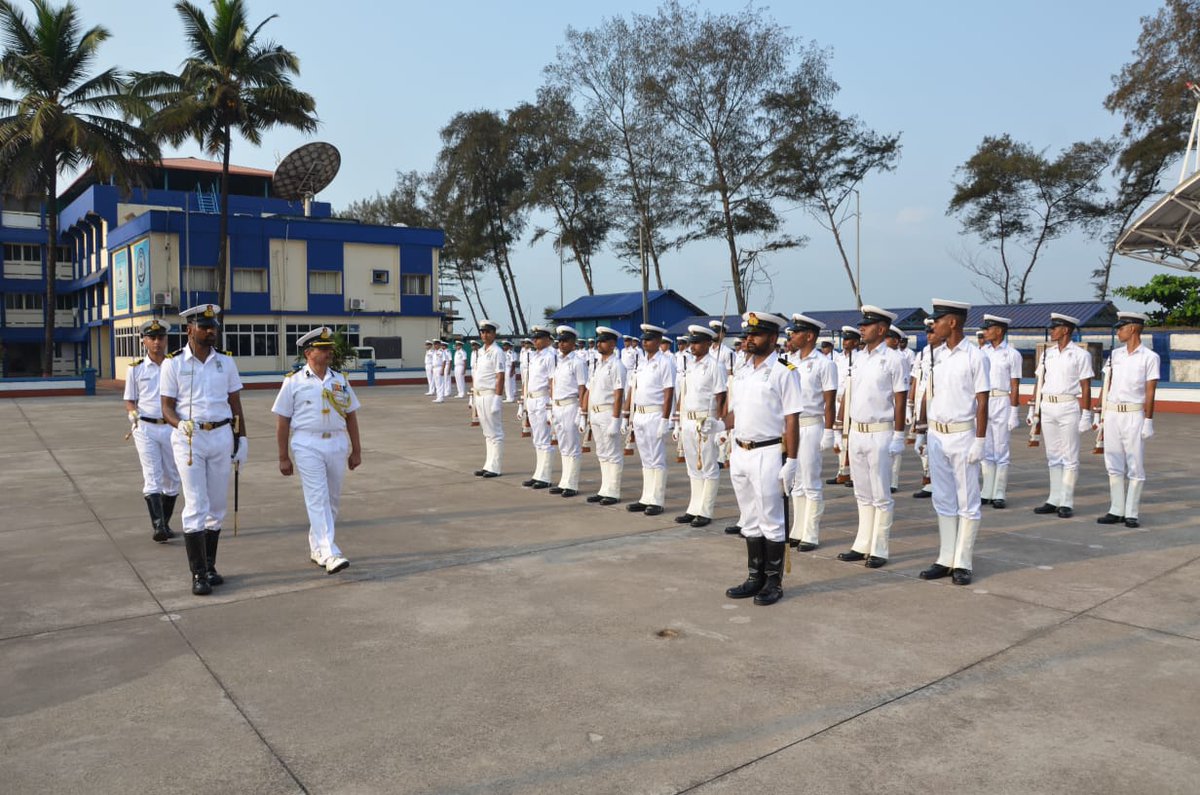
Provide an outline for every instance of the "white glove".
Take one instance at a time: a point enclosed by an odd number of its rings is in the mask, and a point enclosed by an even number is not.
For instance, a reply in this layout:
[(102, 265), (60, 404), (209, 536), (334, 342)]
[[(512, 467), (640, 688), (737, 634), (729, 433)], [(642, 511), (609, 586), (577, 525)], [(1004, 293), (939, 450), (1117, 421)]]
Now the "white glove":
[(191, 437), (194, 432), (194, 422), (191, 420), (180, 420), (177, 426), (186, 436)]
[(797, 472), (797, 462), (795, 458), (786, 458), (783, 463), (779, 473), (779, 477), (782, 482), (785, 493), (790, 493), (794, 484)]
[(985, 442), (985, 438), (981, 437), (975, 437), (968, 452), (967, 460), (969, 464), (974, 464), (981, 461)]
[(502, 399), (501, 395), (497, 394), (492, 397), (490, 408), (491, 412), (496, 413), (502, 411)]
[(927, 451), (927, 435), (924, 433), (920, 433), (915, 435), (915, 447), (916, 451), (919, 456), (925, 456)]
[(888, 452), (893, 455), (902, 454), (905, 444), (905, 434), (902, 430), (893, 432), (891, 440), (888, 447)]
[(1093, 420), (1093, 413), (1089, 410), (1083, 410), (1081, 413), (1077, 428), (1080, 433), (1084, 433), (1092, 428)]
[(820, 451), (826, 451), (832, 449), (835, 444), (835, 431), (832, 429), (824, 429), (819, 446)]
[(517, 419), (523, 421), (525, 417), (526, 413), (525, 405), (523, 400), (518, 403), (516, 414)]
[(127, 412), (127, 416), (132, 425), (133, 424), (136, 425), (138, 418), (138, 414), (136, 410), (130, 410)]
[(248, 459), (248, 438), (244, 437), (235, 437), (235, 442), (236, 448), (232, 456), (232, 461), (237, 464), (245, 464)]
[(679, 440), (680, 431), (678, 421), (672, 420), (670, 423), (670, 434), (673, 442), (678, 442)]
[(1030, 426), (1035, 426), (1035, 410), (1033, 404), (1031, 403), (1028, 410), (1026, 418), (1026, 424)]
[(676, 431), (677, 427), (677, 424), (667, 418), (660, 418), (659, 425), (660, 435), (664, 438)]
[(578, 418), (577, 425), (580, 434), (585, 434), (587, 429), (588, 423), (588, 417), (584, 414), (582, 412)]
[(1153, 418), (1145, 418), (1143, 421), (1141, 431), (1141, 438), (1148, 439), (1154, 436)]
[(1015, 429), (1020, 426), (1019, 406), (1010, 406), (1008, 424), (1008, 428), (1010, 431)]
[(630, 430), (630, 419), (627, 417), (621, 419), (620, 426), (620, 432), (623, 437), (628, 435)]
[(906, 415), (905, 424), (908, 425), (913, 422), (914, 410), (914, 402), (909, 400), (906, 404)]

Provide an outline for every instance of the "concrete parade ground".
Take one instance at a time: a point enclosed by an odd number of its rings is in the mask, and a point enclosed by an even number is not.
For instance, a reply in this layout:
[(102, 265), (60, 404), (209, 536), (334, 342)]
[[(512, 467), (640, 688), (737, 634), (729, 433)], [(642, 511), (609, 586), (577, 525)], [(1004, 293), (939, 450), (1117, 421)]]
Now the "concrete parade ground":
[[(1084, 453), (1073, 520), (1032, 514), (1048, 493), (1044, 451), (1026, 447), (1026, 429), (1016, 431), (1007, 510), (985, 507), (972, 586), (916, 578), (937, 554), (931, 503), (908, 496), (919, 484), (919, 461), (907, 450), (888, 565), (878, 571), (837, 560), (857, 526), (851, 490), (829, 485), (820, 549), (793, 555), (782, 602), (767, 608), (723, 596), (745, 577), (745, 544), (722, 531), (738, 514), (725, 474), (714, 524), (698, 530), (671, 520), (687, 506), (684, 468), (671, 463), (665, 514), (653, 518), (583, 502), (600, 482), (594, 454), (585, 455), (580, 497), (565, 499), (519, 486), (532, 472), (533, 452), (508, 404), (503, 478), (477, 479), (484, 447), (461, 399), (434, 406), (418, 386), (362, 388), (363, 466), (346, 479), (337, 537), (351, 568), (330, 577), (308, 560), (307, 527), (299, 480), (277, 473), (271, 390), (243, 392), (252, 447), (241, 478), (240, 535), (226, 524), (216, 565), (227, 581), (208, 597), (192, 596), (182, 540), (152, 543), (137, 460), (119, 396), (0, 400), (0, 543), (0, 793), (912, 793), (1197, 793), (1200, 780), (1200, 416), (1156, 416), (1139, 530), (1094, 523), (1109, 505), (1102, 457)], [(625, 501), (641, 493), (637, 457), (626, 459)]]

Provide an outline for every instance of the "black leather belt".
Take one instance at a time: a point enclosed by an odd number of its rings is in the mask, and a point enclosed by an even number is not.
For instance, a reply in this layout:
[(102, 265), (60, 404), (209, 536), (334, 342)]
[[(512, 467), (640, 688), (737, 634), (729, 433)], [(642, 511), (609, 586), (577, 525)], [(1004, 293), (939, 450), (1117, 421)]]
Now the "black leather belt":
[(735, 440), (736, 444), (741, 448), (745, 450), (751, 450), (767, 446), (778, 445), (782, 443), (782, 437), (777, 437), (773, 439), (757, 441), (751, 441)]
[(167, 420), (160, 418), (149, 417), (143, 416), (138, 416), (138, 423), (143, 422), (151, 424), (165, 424)]
[(213, 422), (199, 422), (195, 423), (195, 427), (198, 429), (207, 431), (212, 430), (231, 424), (232, 420), (230, 417), (222, 420)]

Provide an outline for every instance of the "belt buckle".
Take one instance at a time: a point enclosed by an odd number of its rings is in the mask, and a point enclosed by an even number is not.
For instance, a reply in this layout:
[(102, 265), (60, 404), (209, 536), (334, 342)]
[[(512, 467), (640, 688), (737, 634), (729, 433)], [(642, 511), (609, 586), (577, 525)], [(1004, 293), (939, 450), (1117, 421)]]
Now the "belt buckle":
[(323, 439), (328, 439), (332, 437), (332, 433), (327, 431), (326, 432), (322, 432), (321, 437)]

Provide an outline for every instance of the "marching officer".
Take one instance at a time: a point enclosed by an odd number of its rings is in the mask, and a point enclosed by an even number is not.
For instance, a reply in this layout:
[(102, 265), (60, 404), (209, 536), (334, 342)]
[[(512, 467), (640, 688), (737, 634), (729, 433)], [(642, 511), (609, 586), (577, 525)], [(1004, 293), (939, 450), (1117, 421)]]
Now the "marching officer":
[(187, 321), (188, 344), (182, 349), (169, 355), (161, 368), (160, 391), (163, 417), (173, 427), (172, 446), (185, 497), (185, 506), (181, 518), (194, 595), (210, 595), (213, 586), (224, 582), (215, 565), (220, 533), (226, 513), (230, 470), (235, 462), (240, 466), (248, 461), (248, 443), (240, 393), (243, 386), (235, 362), (229, 354), (215, 350), (221, 308), (212, 304), (202, 304), (184, 311), (179, 316)]
[(500, 476), (502, 472), (504, 434), (502, 418), (502, 403), (506, 380), (507, 356), (496, 341), (497, 323), (484, 318), (479, 323), (480, 336), (483, 342), (483, 347), (475, 351), (472, 363), (472, 384), (471, 397), (484, 439), (486, 452), (484, 466), (474, 472), (475, 476), (489, 478)]
[(677, 374), (675, 391), (678, 401), (678, 426), (674, 432), (682, 443), (691, 492), (689, 504), (684, 514), (674, 518), (677, 523), (689, 523), (694, 527), (704, 527), (711, 523), (719, 484), (718, 450), (717, 437), (725, 428), (719, 417), (724, 417), (728, 375), (723, 366), (710, 352), (717, 335), (706, 326), (688, 325), (690, 351), (685, 369)]
[(815, 550), (819, 544), (819, 522), (824, 509), (822, 475), (822, 452), (833, 448), (834, 440), (835, 400), (837, 385), (836, 369), (832, 361), (821, 354), (816, 347), (817, 339), (825, 324), (808, 316), (797, 313), (792, 315), (787, 358), (795, 367), (800, 381), (801, 407), (798, 418), (797, 475), (790, 497), (793, 507), (792, 526), (789, 530), (789, 545), (803, 552)]
[(164, 543), (175, 535), (169, 526), (180, 488), (180, 481), (171, 446), (172, 429), (162, 417), (162, 408), (159, 391), (161, 368), (166, 358), (166, 336), (171, 327), (155, 318), (144, 323), (140, 328), (145, 358), (138, 359), (131, 364), (125, 383), (124, 402), (132, 426), (131, 431), (143, 473), (143, 493), (152, 522), (154, 542)]
[(1006, 338), (1011, 319), (985, 313), (982, 325), (985, 343), (982, 349), (988, 361), (989, 381), (991, 385), (988, 410), (988, 428), (982, 463), (982, 480), (981, 503), (1000, 509), (1006, 508), (1006, 492), (1012, 431), (1020, 425), (1019, 406), (1019, 384), (1023, 359), (1019, 352), (1007, 342)]
[(549, 489), (549, 493), (569, 498), (577, 495), (581, 455), (581, 436), (586, 430), (587, 417), (580, 407), (586, 405), (586, 386), (588, 378), (588, 366), (586, 356), (576, 355), (577, 333), (571, 326), (561, 325), (555, 328), (558, 336), (560, 356), (554, 369), (551, 383), (552, 419), (561, 459), (561, 476), (558, 485)]
[(280, 473), (286, 477), (299, 470), (309, 523), (310, 560), (331, 575), (350, 566), (335, 541), (335, 526), (346, 467), (352, 470), (361, 465), (361, 448), (357, 414), (360, 404), (345, 375), (331, 368), (334, 346), (332, 329), (321, 326), (302, 336), (297, 342), (306, 361), (305, 366), (285, 377), (271, 410), (276, 416), (276, 436)]
[[(837, 384), (836, 400), (837, 404), (837, 416), (844, 419), (847, 415), (844, 405), (845, 390), (850, 380), (850, 375), (856, 352), (860, 347), (862, 338), (858, 328), (847, 325), (841, 327), (841, 351), (835, 353), (833, 360), (836, 368)], [(827, 485), (842, 483), (848, 486), (852, 485), (850, 481), (849, 461), (848, 454), (839, 450), (839, 467), (836, 476), (825, 481)]]
[(888, 543), (894, 515), (894, 503), (890, 486), (892, 458), (901, 452), (905, 443), (904, 425), (907, 389), (902, 356), (883, 342), (889, 327), (896, 319), (896, 314), (872, 305), (864, 305), (858, 329), (865, 348), (855, 353), (849, 387), (850, 391), (849, 405), (842, 408), (850, 413), (842, 420), (849, 423), (849, 462), (855, 495), (858, 505), (858, 531), (850, 551), (839, 553), (837, 559), (848, 562), (863, 561), (868, 568), (881, 568), (888, 560)]
[(1117, 337), (1122, 346), (1114, 348), (1110, 355), (1108, 384), (1104, 392), (1104, 404), (1101, 408), (1102, 416), (1104, 457), (1110, 485), (1110, 506), (1106, 514), (1097, 520), (1099, 524), (1115, 524), (1123, 521), (1126, 527), (1139, 528), (1139, 504), (1145, 480), (1144, 453), (1145, 440), (1154, 436), (1153, 421), (1155, 393), (1160, 371), (1160, 356), (1141, 344), (1141, 333), (1147, 318), (1145, 314), (1128, 311), (1118, 312)]
[(530, 330), (534, 349), (529, 358), (522, 418), (527, 414), (531, 433), (531, 439), (536, 455), (535, 470), (531, 478), (523, 482), (523, 486), (538, 489), (550, 489), (552, 472), (551, 415), (550, 391), (551, 381), (557, 362), (557, 353), (551, 346), (551, 335), (549, 329), (534, 325)]
[(727, 597), (736, 599), (753, 597), (756, 605), (774, 605), (782, 596), (782, 578), (787, 550), (787, 535), (783, 502), (792, 491), (797, 471), (798, 417), (802, 407), (800, 379), (795, 365), (776, 354), (776, 340), (786, 321), (782, 317), (762, 312), (748, 312), (744, 317), (746, 324), (743, 348), (747, 354), (747, 362), (735, 372), (726, 430), (734, 442), (730, 456), (731, 479), (742, 517), (741, 534), (747, 542), (748, 576), (743, 584), (725, 590)]
[(639, 500), (627, 506), (627, 510), (652, 516), (662, 514), (665, 497), (666, 477), (665, 439), (671, 432), (670, 418), (672, 411), (676, 372), (670, 351), (660, 349), (666, 329), (652, 324), (641, 324), (645, 356), (632, 377), (627, 402), (625, 422), (631, 423), (642, 465), (643, 491)]
[(1056, 514), (1061, 518), (1073, 517), (1073, 496), (1078, 475), (1080, 434), (1092, 426), (1090, 382), (1094, 375), (1090, 354), (1071, 341), (1079, 322), (1077, 318), (1052, 312), (1050, 328), (1051, 343), (1046, 346), (1039, 366), (1041, 382), (1040, 405), (1030, 407), (1027, 422), (1032, 425), (1040, 417), (1049, 469), (1050, 493), (1045, 503), (1033, 510), (1038, 514)]
[(980, 498), (980, 468), (987, 430), (989, 387), (987, 360), (981, 349), (965, 340), (964, 327), (970, 304), (934, 298), (932, 316), (938, 334), (944, 341), (933, 353), (927, 416), (927, 443), (933, 487), (932, 503), (937, 515), (940, 544), (938, 557), (934, 564), (919, 574), (921, 579), (932, 580), (950, 575), (955, 585), (966, 585), (971, 582), (973, 548), (981, 519)]
[(601, 471), (601, 483), (598, 493), (587, 498), (587, 502), (608, 505), (619, 503), (623, 466), (623, 455), (621, 431), (621, 415), (623, 406), (627, 373), (616, 350), (618, 332), (608, 327), (598, 325), (596, 347), (599, 358), (590, 375), (585, 394), (585, 409), (592, 428), (595, 448)]

